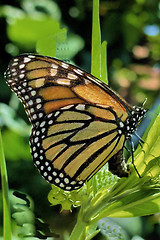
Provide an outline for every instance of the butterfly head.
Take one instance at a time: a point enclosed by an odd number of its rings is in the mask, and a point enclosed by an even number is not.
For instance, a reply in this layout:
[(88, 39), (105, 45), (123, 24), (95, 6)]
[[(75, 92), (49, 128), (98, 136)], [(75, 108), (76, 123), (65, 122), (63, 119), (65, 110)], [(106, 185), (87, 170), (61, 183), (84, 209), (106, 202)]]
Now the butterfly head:
[(137, 127), (140, 123), (145, 115), (145, 114), (147, 111), (147, 110), (142, 108), (142, 107), (133, 106), (132, 112), (131, 113), (126, 120), (125, 129), (126, 127), (126, 139), (129, 139), (134, 132), (135, 132)]

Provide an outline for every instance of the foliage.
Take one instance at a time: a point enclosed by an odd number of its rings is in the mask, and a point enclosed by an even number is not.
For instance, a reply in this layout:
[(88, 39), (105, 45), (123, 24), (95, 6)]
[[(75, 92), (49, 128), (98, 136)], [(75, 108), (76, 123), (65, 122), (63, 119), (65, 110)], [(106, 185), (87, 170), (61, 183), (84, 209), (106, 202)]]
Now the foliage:
[[(95, 236), (98, 238), (99, 231), (108, 239), (126, 239), (129, 237), (122, 227), (118, 227), (109, 217), (131, 217), (148, 215), (160, 212), (159, 177), (159, 164), (160, 160), (159, 155), (159, 138), (160, 134), (159, 129), (160, 120), (159, 115), (159, 108), (154, 118), (143, 136), (145, 143), (142, 148), (139, 146), (134, 154), (136, 167), (143, 178), (139, 179), (133, 168), (129, 178), (120, 179), (108, 172), (107, 165), (79, 190), (70, 192), (66, 192), (54, 186), (53, 186), (47, 198), (53, 207), (61, 203), (61, 214), (70, 210), (74, 216), (75, 210), (79, 211), (76, 224), (69, 239), (91, 239)], [(117, 7), (117, 2), (105, 1), (100, 4), (100, 11), (103, 29), (102, 34), (102, 39), (107, 39), (108, 51), (108, 62), (110, 74), (106, 72), (106, 42), (101, 43), (101, 38), (98, 13), (98, 1), (94, 1), (92, 47), (92, 73), (101, 79), (108, 80), (108, 74), (114, 78), (111, 84), (117, 86), (117, 81), (121, 87), (128, 85), (129, 92), (134, 101), (143, 102), (146, 96), (148, 96), (148, 107), (156, 94), (154, 90), (146, 88), (147, 80), (144, 85), (142, 80), (147, 79), (150, 73), (147, 65), (145, 75), (141, 69), (142, 65), (137, 67), (136, 63), (148, 64), (152, 65), (158, 71), (158, 66), (153, 64), (159, 59), (159, 34), (154, 36), (148, 35), (145, 26), (158, 23), (156, 18), (150, 8), (150, 3), (147, 1), (136, 1), (132, 4), (120, 0)], [(74, 57), (84, 46), (84, 42), (83, 38), (86, 31), (77, 25), (77, 18), (82, 24), (84, 16), (81, 13), (87, 14), (84, 9), (89, 9), (90, 1), (85, 1), (83, 5), (80, 1), (75, 1), (75, 5), (79, 12), (78, 17), (73, 21), (72, 31), (60, 27), (60, 22), (61, 14), (58, 5), (52, 1), (39, 1), (23, 0), (21, 3), (22, 9), (7, 5), (0, 8), (0, 16), (7, 18), (7, 32), (9, 40), (5, 47), (6, 51), (13, 56), (25, 51), (33, 52), (35, 48), (38, 53), (57, 57), (67, 60)], [(38, 210), (45, 212), (44, 199), (47, 194), (48, 186), (35, 171), (31, 162), (31, 156), (29, 152), (28, 140), (30, 127), (24, 120), (24, 113), (17, 104), (17, 100), (13, 99), (8, 105), (2, 103), (0, 106), (0, 123), (3, 130), (3, 139), (5, 155), (8, 162), (9, 180), (11, 187), (15, 189), (20, 188), (20, 191), (27, 192), (26, 197), (32, 205), (28, 206), (22, 199), (22, 203), (10, 193), (12, 218), (12, 227), (15, 238), (23, 237), (27, 234), (35, 234), (37, 228), (41, 235), (37, 235), (41, 239), (46, 236), (56, 236), (46, 228), (43, 235), (41, 231), (43, 227), (37, 227), (36, 216), (35, 212)], [(134, 47), (139, 44), (145, 47), (150, 54), (143, 58), (137, 58), (136, 52)], [(58, 222), (59, 216), (57, 212), (52, 213), (51, 206), (44, 219), (49, 219), (51, 225), (53, 218), (55, 214), (55, 222)], [(7, 222), (4, 222), (4, 231), (7, 227), (7, 233), (11, 235), (10, 226), (9, 212), (4, 211)], [(1, 165), (2, 176), (5, 176), (7, 184), (6, 172), (2, 168), (4, 162), (4, 158), (0, 157), (2, 161)], [(6, 197), (8, 194), (7, 185), (2, 185)], [(62, 229), (63, 225), (59, 219), (61, 229), (55, 230), (62, 233), (65, 239)], [(74, 9), (70, 8), (70, 17), (75, 15)], [(85, 57), (85, 63), (89, 61), (86, 52), (82, 52)], [(9, 203), (3, 206), (5, 210), (9, 210)], [(35, 207), (30, 196), (29, 195), (34, 195)], [(67, 221), (67, 230), (69, 233), (69, 215)], [(12, 168), (11, 161), (14, 161), (15, 167)], [(122, 17), (119, 13), (117, 9), (121, 9)], [(103, 18), (103, 14), (107, 14), (107, 18)], [(23, 213), (24, 218), (18, 218)], [(86, 40), (86, 45), (89, 40), (89, 36)], [(87, 33), (89, 34), (88, 28), (86, 24)], [(75, 23), (75, 33), (72, 32), (74, 28)], [(64, 13), (63, 20), (66, 21)], [(38, 8), (44, 11), (37, 11)], [(126, 94), (126, 98), (131, 97)], [(2, 148), (0, 153), (3, 155)], [(7, 235), (6, 240), (10, 239)], [(80, 29), (82, 33), (80, 38)], [(130, 158), (130, 166), (132, 166)], [(51, 227), (55, 229), (55, 225)], [(34, 239), (30, 235), (30, 239)]]
[(4, 223), (3, 221), (4, 226), (3, 237), (4, 235), (4, 240), (11, 240), (11, 226), (10, 213), (9, 204), (9, 200), (8, 191), (9, 193), (8, 186), (8, 182), (6, 166), (5, 160), (4, 156), (3, 145), (1, 134), (1, 131), (0, 134), (0, 157), (1, 165), (1, 178), (3, 193), (2, 191), (3, 203), (3, 215)]
[[(160, 160), (159, 151), (159, 140), (160, 132), (157, 130), (160, 123), (160, 116), (158, 116), (148, 134), (141, 152), (138, 148), (135, 154), (135, 164), (142, 177), (140, 180), (134, 171), (129, 178), (119, 179), (115, 185), (115, 180), (110, 176), (108, 172), (104, 169), (98, 172), (95, 177), (77, 192), (73, 191), (71, 194), (67, 192), (62, 194), (60, 189), (59, 191), (58, 198), (64, 209), (71, 209), (71, 205), (81, 206), (77, 223), (70, 239), (84, 239), (86, 229), (92, 227), (93, 224), (104, 217), (131, 217), (149, 215), (160, 211), (160, 183), (159, 179), (160, 171), (159, 164)], [(49, 198), (52, 204), (51, 195), (52, 193), (53, 203), (55, 205), (57, 198), (55, 192), (55, 187), (52, 188)], [(81, 234), (79, 238), (78, 237), (81, 231)]]

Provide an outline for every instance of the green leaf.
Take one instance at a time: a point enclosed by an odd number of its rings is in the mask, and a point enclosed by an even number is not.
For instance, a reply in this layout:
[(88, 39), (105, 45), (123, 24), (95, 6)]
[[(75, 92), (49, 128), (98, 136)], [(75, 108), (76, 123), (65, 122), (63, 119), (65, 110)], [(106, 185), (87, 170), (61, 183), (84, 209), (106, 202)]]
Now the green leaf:
[(8, 178), (7, 174), (5, 158), (4, 155), (3, 144), (2, 140), (1, 131), (0, 132), (0, 167), (1, 165), (0, 170), (1, 174), (2, 190), (3, 208), (3, 236), (4, 240), (11, 240), (12, 237), (11, 228), (10, 209), (9, 193), (8, 184)]
[(147, 135), (144, 143), (143, 146), (142, 150), (138, 149), (137, 150), (135, 153), (135, 157), (137, 155), (136, 159), (135, 160), (135, 164), (138, 170), (138, 171), (143, 178), (144, 174), (146, 176), (148, 176), (152, 178), (157, 177), (160, 175), (160, 152), (159, 148), (160, 144), (160, 115), (158, 115), (158, 116), (154, 122)]
[[(71, 212), (72, 206), (77, 207), (82, 206), (84, 202), (89, 201), (93, 196), (95, 200), (96, 199), (100, 196), (102, 191), (107, 188), (108, 189), (112, 187), (117, 181), (118, 177), (117, 177), (109, 172), (105, 166), (88, 182), (86, 182), (83, 186), (83, 187), (78, 190), (73, 191), (69, 192), (70, 191), (65, 191), (53, 185), (51, 185), (52, 189), (48, 195), (48, 199), (49, 201), (52, 205), (56, 205), (61, 204), (62, 208), (62, 210), (70, 210)], [(96, 196), (94, 195), (97, 194)]]
[(76, 191), (72, 191), (72, 192), (65, 191), (59, 188), (54, 185), (52, 185), (52, 190), (49, 192), (48, 197), (49, 202), (53, 205), (56, 205), (61, 204), (62, 210), (67, 210), (71, 211), (72, 207), (72, 206), (77, 207), (81, 205), (81, 201), (79, 196)]
[(99, 14), (99, 0), (93, 0), (93, 8), (92, 25), (92, 48), (91, 65), (91, 74), (100, 79), (101, 75), (101, 35), (100, 31)]
[(65, 28), (57, 30), (57, 32), (48, 36), (44, 36), (44, 37), (39, 39), (37, 42), (36, 47), (36, 51), (41, 54), (46, 55), (53, 57), (55, 56), (57, 48), (57, 45), (62, 42), (65, 41), (66, 37), (67, 30)]
[(15, 225), (17, 235), (22, 238), (29, 236), (33, 236), (35, 232), (35, 228), (34, 224), (33, 224), (35, 220), (34, 212), (34, 207), (32, 199), (27, 195), (19, 192), (10, 192), (10, 197), (12, 208), (12, 218), (15, 220), (16, 226)]
[[(3, 134), (4, 150), (6, 158), (10, 160), (16, 161), (20, 159), (30, 160), (31, 158), (30, 150), (28, 142), (28, 139), (25, 139), (24, 137), (17, 133), (13, 131), (6, 129), (7, 130), (3, 130)], [(8, 151), (8, 147), (9, 145), (9, 149)]]
[(154, 185), (153, 186), (143, 187), (131, 192), (127, 191), (125, 195), (123, 194), (121, 198), (117, 201), (109, 206), (107, 210), (109, 218), (110, 217), (128, 217), (143, 216), (153, 214), (160, 212), (160, 184), (159, 187)]
[(79, 51), (83, 49), (84, 45), (84, 40), (78, 35), (72, 34), (70, 34), (68, 35), (66, 40), (60, 43), (61, 42), (57, 42), (56, 45), (57, 46), (55, 58), (56, 57), (60, 59), (66, 59), (64, 60), (72, 59)]
[(41, 39), (37, 41), (36, 48), (37, 53), (44, 55), (55, 56), (56, 50), (56, 42), (53, 37), (54, 36), (50, 36), (42, 38)]
[(104, 41), (103, 42), (101, 45), (101, 75), (100, 79), (107, 84), (108, 84), (107, 68), (107, 53), (106, 55), (107, 51), (107, 43), (108, 42)]
[(28, 16), (25, 16), (19, 19), (14, 19), (16, 20), (11, 22), (13, 23), (8, 24), (7, 31), (9, 39), (14, 42), (24, 49), (28, 50), (30, 49), (34, 49), (37, 41), (45, 38), (53, 36), (53, 39), (55, 34), (60, 31), (60, 26), (59, 22), (49, 17), (39, 17), (39, 19), (35, 19)]

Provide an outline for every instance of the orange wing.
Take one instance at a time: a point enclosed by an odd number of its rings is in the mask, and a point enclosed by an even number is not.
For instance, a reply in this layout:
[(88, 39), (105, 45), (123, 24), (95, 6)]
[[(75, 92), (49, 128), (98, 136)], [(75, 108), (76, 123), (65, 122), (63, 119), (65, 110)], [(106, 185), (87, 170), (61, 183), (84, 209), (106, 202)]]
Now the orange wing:
[(90, 103), (97, 106), (110, 107), (121, 116), (123, 115), (123, 120), (125, 120), (132, 108), (119, 95), (109, 88), (109, 86), (87, 73), (74, 66), (49, 57), (34, 55), (22, 55), (12, 60), (6, 73), (7, 82), (15, 93), (18, 95), (25, 107), (27, 113), (33, 125), (46, 115), (63, 107), (71, 104), (84, 103)]
[(6, 72), (6, 79), (11, 88), (18, 96), (22, 102), (33, 126), (30, 141), (33, 159), (35, 164), (45, 179), (50, 182), (65, 190), (72, 190), (81, 187), (84, 182), (89, 179), (108, 161), (110, 170), (114, 173), (120, 176), (127, 176), (127, 167), (123, 160), (123, 147), (126, 139), (130, 137), (138, 123), (143, 117), (145, 110), (138, 108), (133, 108), (107, 85), (79, 68), (52, 58), (36, 55), (25, 54), (18, 57), (14, 58)]

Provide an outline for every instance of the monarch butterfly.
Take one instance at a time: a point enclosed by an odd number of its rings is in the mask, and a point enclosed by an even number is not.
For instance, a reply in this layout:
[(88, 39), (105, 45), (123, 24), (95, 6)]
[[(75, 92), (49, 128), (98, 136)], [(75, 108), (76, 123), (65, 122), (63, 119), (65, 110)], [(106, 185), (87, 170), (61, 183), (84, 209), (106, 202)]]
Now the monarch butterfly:
[(72, 65), (53, 58), (39, 55), (23, 54), (13, 59), (10, 64), (5, 74), (6, 81), (22, 102), (28, 115), (29, 119), (32, 124), (32, 129), (30, 139), (31, 151), (35, 165), (37, 166), (42, 176), (49, 182), (65, 190), (69, 191), (80, 188), (86, 180), (88, 180), (108, 161), (110, 171), (120, 177), (128, 176), (128, 170), (127, 165), (123, 159), (123, 149), (125, 141), (129, 139), (146, 112), (146, 110), (140, 107), (133, 107), (130, 105), (107, 85), (90, 74)]

